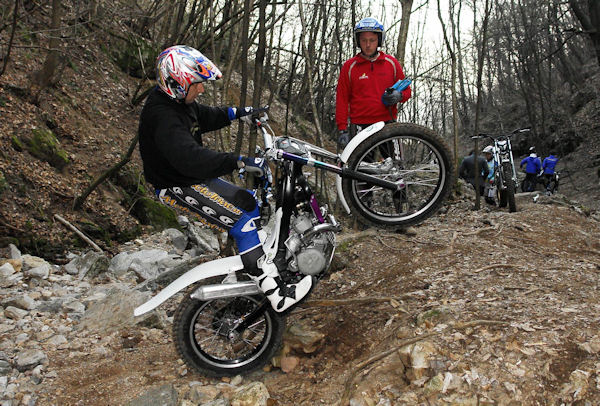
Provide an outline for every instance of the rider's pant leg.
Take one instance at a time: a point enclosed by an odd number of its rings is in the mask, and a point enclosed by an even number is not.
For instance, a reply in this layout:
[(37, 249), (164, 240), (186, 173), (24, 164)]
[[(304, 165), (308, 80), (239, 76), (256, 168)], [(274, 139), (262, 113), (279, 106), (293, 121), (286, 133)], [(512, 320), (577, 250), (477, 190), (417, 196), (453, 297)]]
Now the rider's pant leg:
[(194, 214), (203, 224), (220, 231), (227, 231), (235, 239), (243, 263), (248, 273), (259, 273), (256, 262), (264, 253), (258, 234), (260, 216), (256, 202), (252, 194), (246, 190), (221, 179), (211, 179), (202, 184), (183, 187), (174, 187), (156, 190), (156, 192), (161, 202), (186, 214)]

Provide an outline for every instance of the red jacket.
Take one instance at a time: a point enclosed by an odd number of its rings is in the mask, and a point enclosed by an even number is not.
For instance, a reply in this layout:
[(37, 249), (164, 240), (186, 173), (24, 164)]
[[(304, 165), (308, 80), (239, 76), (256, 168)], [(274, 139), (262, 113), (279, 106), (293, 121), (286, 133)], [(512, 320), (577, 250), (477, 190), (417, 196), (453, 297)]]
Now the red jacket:
[[(378, 57), (372, 62), (358, 54), (345, 62), (342, 67), (338, 81), (336, 99), (336, 122), (339, 130), (345, 130), (348, 125), (348, 116), (353, 124), (370, 124), (380, 121), (395, 120), (397, 115), (397, 106), (387, 107), (382, 103), (381, 98), (386, 88), (390, 87), (399, 80), (404, 79), (405, 76), (399, 62), (393, 57), (380, 51)], [(410, 87), (401, 92), (403, 96), (401, 102), (408, 100), (411, 95)]]

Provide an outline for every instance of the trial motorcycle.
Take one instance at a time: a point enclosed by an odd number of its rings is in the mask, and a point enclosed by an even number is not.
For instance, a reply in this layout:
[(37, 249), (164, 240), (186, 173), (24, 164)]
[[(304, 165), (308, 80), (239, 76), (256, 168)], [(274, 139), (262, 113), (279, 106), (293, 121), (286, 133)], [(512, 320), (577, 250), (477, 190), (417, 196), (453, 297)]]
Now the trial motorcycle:
[[(342, 228), (325, 204), (319, 204), (303, 169), (307, 166), (335, 173), (337, 196), (344, 210), (357, 216), (362, 223), (380, 228), (397, 229), (421, 222), (436, 212), (442, 204), (452, 184), (453, 170), (448, 147), (432, 129), (409, 123), (375, 123), (357, 134), (339, 155), (295, 138), (275, 136), (268, 122), (268, 115), (265, 109), (251, 118), (262, 135), (265, 150), (260, 153), (276, 166), (275, 180), (271, 186), (265, 178), (257, 187), (257, 197), (263, 218), (263, 228), (259, 233), (267, 260), (275, 262), (284, 281), (291, 284), (310, 274), (313, 278), (313, 290), (317, 281), (326, 275), (335, 251), (337, 234)], [(134, 315), (138, 316), (151, 311), (182, 290), (187, 290), (173, 317), (173, 335), (179, 355), (191, 367), (204, 375), (218, 377), (244, 374), (262, 367), (269, 362), (281, 345), (286, 322), (286, 314), (276, 313), (253, 281), (246, 276), (239, 254), (200, 264), (186, 272), (145, 303), (135, 309)]]

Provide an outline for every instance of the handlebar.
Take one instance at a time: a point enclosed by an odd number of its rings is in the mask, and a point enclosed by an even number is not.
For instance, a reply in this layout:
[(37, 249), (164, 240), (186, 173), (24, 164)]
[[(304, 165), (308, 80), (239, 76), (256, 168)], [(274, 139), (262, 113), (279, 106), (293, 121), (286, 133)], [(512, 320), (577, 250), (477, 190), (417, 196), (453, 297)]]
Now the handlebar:
[(491, 134), (481, 133), (477, 135), (472, 136), (469, 138), (474, 139), (489, 138), (493, 140), (500, 138), (506, 137), (507, 138), (520, 133), (524, 133), (529, 132), (531, 131), (531, 127), (527, 127), (523, 128), (517, 129), (509, 133), (495, 134)]

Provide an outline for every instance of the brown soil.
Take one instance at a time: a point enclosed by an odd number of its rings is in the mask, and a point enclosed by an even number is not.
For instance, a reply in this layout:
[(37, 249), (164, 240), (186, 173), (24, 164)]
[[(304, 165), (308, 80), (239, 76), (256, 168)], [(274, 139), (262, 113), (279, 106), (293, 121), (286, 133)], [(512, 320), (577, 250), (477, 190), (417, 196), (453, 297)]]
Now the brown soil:
[[(476, 370), (480, 379), (475, 379), (464, 393), (485, 400), (514, 399), (525, 404), (555, 404), (574, 400), (564, 386), (575, 369), (589, 370), (600, 361), (598, 354), (585, 351), (582, 346), (599, 332), (597, 288), (600, 269), (600, 224), (567, 206), (534, 204), (519, 199), (520, 211), (510, 214), (500, 208), (470, 211), (471, 202), (461, 201), (451, 203), (445, 212), (417, 227), (417, 236), (394, 234), (369, 235), (342, 244), (337, 254), (351, 260), (346, 268), (321, 281), (312, 298), (343, 299), (395, 297), (397, 302), (375, 302), (358, 305), (335, 305), (323, 308), (304, 305), (289, 316), (288, 323), (303, 321), (327, 336), (321, 346), (312, 354), (293, 354), (301, 359), (299, 365), (287, 374), (276, 368), (250, 374), (245, 380), (259, 380), (265, 383), (276, 405), (333, 405), (344, 396), (345, 389), (377, 376), (372, 371), (385, 362), (387, 356), (359, 371), (357, 364), (378, 353), (401, 345), (406, 339), (433, 334), (428, 338), (437, 348), (445, 370), (461, 377)], [(176, 354), (168, 331), (141, 329), (96, 338), (108, 348), (106, 355), (94, 355), (94, 346), (82, 348), (79, 355), (58, 351), (49, 353), (50, 369), (58, 372), (58, 379), (46, 382), (40, 405), (121, 405), (156, 383), (172, 383), (184, 392), (190, 382), (219, 383), (187, 370)], [(393, 404), (406, 404), (401, 399), (403, 393), (414, 392), (421, 403), (442, 404), (441, 394), (426, 396), (422, 389), (401, 376), (394, 384), (372, 398), (387, 396)], [(587, 391), (579, 397), (597, 404), (600, 400), (595, 366), (592, 370)], [(417, 315), (432, 309), (445, 309), (440, 315), (417, 323)], [(350, 378), (356, 371), (359, 377), (348, 386)], [(473, 327), (462, 327), (470, 321)]]

